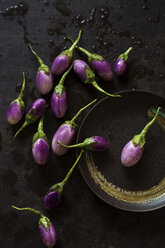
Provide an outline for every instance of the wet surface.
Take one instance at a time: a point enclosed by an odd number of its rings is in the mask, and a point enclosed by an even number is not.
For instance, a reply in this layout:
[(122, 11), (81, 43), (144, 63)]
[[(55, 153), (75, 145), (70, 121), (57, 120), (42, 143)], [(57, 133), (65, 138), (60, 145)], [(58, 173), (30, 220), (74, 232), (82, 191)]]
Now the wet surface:
[[(164, 220), (165, 208), (147, 213), (129, 213), (114, 208), (104, 203), (93, 194), (83, 180), (78, 169), (74, 172), (72, 179), (65, 188), (63, 200), (60, 206), (54, 211), (49, 212), (44, 210), (43, 203), (44, 195), (50, 186), (63, 178), (75, 159), (75, 152), (71, 151), (63, 157), (56, 157), (51, 153), (49, 164), (41, 168), (34, 163), (31, 153), (32, 136), (36, 131), (37, 125), (30, 126), (16, 139), (13, 147), (11, 147), (11, 138), (20, 125), (10, 127), (6, 121), (6, 110), (10, 102), (17, 98), (22, 81), (22, 70), (26, 71), (27, 83), (25, 91), (26, 110), (33, 101), (40, 96), (35, 87), (35, 80), (38, 63), (27, 47), (27, 43), (31, 43), (34, 49), (49, 67), (55, 56), (65, 49), (69, 48), (71, 42), (64, 40), (64, 36), (69, 36), (75, 40), (79, 30), (83, 30), (80, 45), (92, 52), (98, 53), (106, 58), (113, 67), (117, 57), (131, 46), (134, 48), (129, 57), (127, 74), (123, 77), (118, 79), (115, 74), (111, 83), (104, 83), (97, 79), (101, 87), (110, 92), (132, 89), (144, 89), (165, 96), (165, 75), (164, 71), (165, 61), (165, 4), (164, 0), (154, 1), (140, 0), (135, 2), (131, 0), (123, 1), (116, 0), (108, 1), (68, 0), (64, 1), (40, 0), (8, 1), (0, 0), (0, 34), (1, 38), (0, 49), (0, 61), (1, 67), (0, 80), (1, 84), (0, 103), (1, 109), (0, 128), (0, 152), (1, 156), (0, 169), (0, 196), (1, 202), (0, 225), (0, 247), (8, 248), (12, 247), (23, 248), (44, 247), (41, 242), (38, 231), (38, 217), (24, 212), (19, 213), (9, 207), (12, 203), (21, 207), (30, 206), (40, 210), (50, 217), (57, 231), (58, 238), (56, 247), (77, 248), (137, 248), (141, 247), (152, 248), (165, 246), (164, 231)], [(79, 108), (95, 98), (102, 99), (103, 95), (90, 86), (84, 84), (72, 73), (68, 77), (65, 84), (68, 95), (68, 110), (65, 118), (56, 121), (48, 107), (45, 119), (45, 131), (50, 142), (53, 134), (59, 125), (74, 115)], [(87, 61), (85, 56), (75, 50), (74, 58), (81, 58)], [(51, 94), (46, 97), (49, 106)], [(78, 120), (79, 125), (85, 113)], [(108, 136), (112, 136), (112, 130), (109, 130)], [(56, 85), (59, 79), (55, 79)], [(112, 139), (116, 138), (114, 133)]]

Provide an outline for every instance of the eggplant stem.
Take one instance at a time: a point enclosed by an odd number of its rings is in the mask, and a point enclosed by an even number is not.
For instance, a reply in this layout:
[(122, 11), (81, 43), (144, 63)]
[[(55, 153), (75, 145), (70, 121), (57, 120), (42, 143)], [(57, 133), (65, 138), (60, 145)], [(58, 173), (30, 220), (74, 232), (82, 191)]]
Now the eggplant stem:
[(41, 130), (43, 131), (43, 123), (45, 115), (46, 114), (43, 114), (40, 119), (38, 126), (38, 131), (42, 131)]
[(43, 213), (39, 211), (29, 207), (21, 208), (19, 208), (13, 205), (11, 205), (11, 207), (17, 210), (22, 211), (28, 211), (40, 216), (41, 217), (45, 216), (42, 214)]
[(83, 30), (80, 30), (78, 36), (78, 38), (76, 40), (69, 49), (72, 53), (73, 51), (76, 47), (81, 37), (82, 31)]
[(30, 124), (27, 124), (26, 120), (21, 127), (15, 134), (12, 140), (13, 143), (14, 141), (17, 136), (23, 129), (29, 125)]
[(91, 83), (93, 84), (92, 85), (99, 91), (111, 97), (123, 97), (121, 95), (117, 95), (111, 94), (102, 89), (95, 81)]
[(28, 45), (31, 51), (35, 56), (40, 64), (40, 65), (44, 64), (43, 60), (41, 59), (33, 49), (31, 45), (28, 43)]
[(55, 87), (59, 86), (63, 86), (65, 80), (67, 76), (71, 70), (73, 66), (73, 63), (72, 63), (68, 70), (65, 72), (61, 78), (59, 84)]
[(72, 145), (66, 145), (62, 143), (58, 140), (57, 143), (58, 144), (62, 146), (67, 148), (71, 148), (84, 147), (84, 142)]
[(70, 121), (74, 123), (75, 121), (82, 112), (91, 105), (98, 100), (96, 99), (94, 100), (88, 104), (84, 107), (80, 109), (72, 119), (72, 120)]
[(18, 98), (22, 99), (24, 94), (25, 86), (25, 74), (23, 70), (23, 82), (20, 93)]

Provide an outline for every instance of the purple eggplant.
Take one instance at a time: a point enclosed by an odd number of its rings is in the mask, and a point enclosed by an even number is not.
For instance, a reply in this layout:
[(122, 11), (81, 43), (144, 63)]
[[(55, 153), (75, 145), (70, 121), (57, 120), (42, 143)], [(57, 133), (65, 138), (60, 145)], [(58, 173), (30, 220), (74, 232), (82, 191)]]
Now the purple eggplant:
[(31, 51), (35, 56), (40, 64), (40, 65), (37, 72), (36, 80), (36, 84), (37, 88), (40, 93), (40, 94), (44, 95), (48, 94), (51, 90), (53, 86), (53, 80), (52, 73), (50, 71), (49, 67), (46, 65), (45, 65), (43, 61), (36, 53), (32, 48), (30, 44), (28, 44), (29, 47)]
[(72, 118), (72, 120), (64, 122), (57, 130), (54, 135), (52, 141), (52, 149), (55, 154), (60, 156), (65, 154), (68, 150), (68, 148), (63, 147), (56, 142), (60, 141), (62, 144), (69, 145), (72, 143), (72, 142), (75, 136), (76, 132), (76, 128), (77, 126), (75, 122), (79, 115), (88, 107), (96, 101), (96, 98), (95, 100), (91, 102), (87, 105), (79, 110), (76, 115)]
[(94, 87), (99, 91), (109, 96), (114, 97), (121, 97), (120, 95), (116, 95), (110, 94), (102, 89), (96, 82), (95, 79), (95, 75), (91, 68), (88, 65), (88, 64), (81, 60), (76, 60), (74, 61), (74, 65), (73, 67), (74, 71), (76, 74), (84, 83), (93, 85), (93, 87)]
[(68, 145), (62, 144), (59, 140), (58, 143), (59, 144), (64, 147), (69, 148), (75, 148), (79, 147), (87, 150), (94, 151), (103, 151), (109, 148), (109, 143), (105, 138), (98, 136), (95, 136), (87, 138), (81, 143), (80, 143), (72, 145)]
[(69, 73), (73, 66), (72, 64), (69, 69), (65, 72), (61, 79), (59, 83), (54, 89), (54, 91), (52, 95), (51, 102), (51, 108), (56, 118), (61, 118), (65, 115), (67, 108), (67, 98), (65, 89), (64, 84), (65, 79)]
[(32, 152), (34, 159), (36, 163), (42, 165), (47, 163), (49, 156), (49, 146), (47, 137), (44, 131), (43, 132), (43, 127), (44, 113), (39, 122), (38, 128), (38, 131), (34, 134), (33, 139)]
[[(100, 79), (102, 79), (104, 81), (110, 81), (112, 78), (113, 74), (112, 69), (109, 63), (101, 56), (97, 54), (94, 54), (81, 47), (77, 46), (76, 47), (77, 49), (88, 56), (88, 61), (92, 67), (95, 72), (96, 72)], [(71, 39), (72, 38), (67, 37), (65, 38), (69, 40), (73, 43), (75, 42)]]
[(129, 141), (124, 147), (121, 154), (121, 162), (124, 166), (129, 167), (130, 167), (138, 163), (141, 158), (143, 154), (145, 142), (145, 136), (148, 131), (150, 126), (154, 123), (158, 115), (159, 111), (162, 108), (158, 107), (157, 111), (154, 117), (144, 128), (140, 134), (134, 136), (132, 140)]
[(50, 220), (39, 211), (32, 208), (27, 207), (25, 208), (19, 208), (15, 206), (12, 206), (12, 208), (13, 208), (20, 211), (28, 211), (40, 216), (39, 223), (39, 230), (42, 241), (47, 248), (53, 248), (55, 246), (57, 237), (55, 229), (53, 225)]
[(25, 86), (25, 74), (23, 71), (23, 82), (21, 90), (19, 95), (17, 99), (11, 102), (8, 108), (6, 115), (7, 120), (9, 124), (13, 125), (18, 123), (22, 118), (24, 113), (25, 105), (23, 100), (22, 100), (23, 98)]
[(61, 198), (63, 191), (64, 187), (71, 175), (73, 171), (80, 159), (84, 151), (82, 149), (78, 157), (73, 165), (65, 177), (62, 182), (54, 184), (49, 190), (44, 199), (44, 204), (45, 208), (50, 209), (52, 209), (58, 206), (61, 200)]
[(64, 71), (68, 68), (71, 63), (73, 57), (73, 53), (77, 44), (78, 44), (79, 40), (80, 40), (82, 31), (80, 29), (79, 34), (77, 40), (74, 42), (70, 48), (64, 51), (57, 56), (54, 60), (52, 64), (51, 71), (55, 76), (56, 74), (56, 76), (61, 74), (65, 72)]
[(119, 76), (121, 76), (125, 74), (127, 66), (128, 55), (133, 48), (131, 46), (126, 52), (120, 55), (115, 63), (114, 68), (115, 73)]
[(28, 112), (25, 117), (25, 121), (21, 127), (16, 133), (13, 138), (13, 142), (14, 140), (17, 136), (24, 128), (37, 121), (37, 119), (39, 119), (45, 111), (46, 105), (46, 101), (44, 99), (40, 98), (36, 100), (32, 103), (32, 104), (28, 111)]

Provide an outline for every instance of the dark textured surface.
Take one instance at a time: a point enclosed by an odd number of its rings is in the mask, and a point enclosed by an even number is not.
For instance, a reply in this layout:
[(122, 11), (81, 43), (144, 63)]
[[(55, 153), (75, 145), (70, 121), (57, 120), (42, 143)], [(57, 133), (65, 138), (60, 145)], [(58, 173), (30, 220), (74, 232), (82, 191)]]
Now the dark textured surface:
[[(27, 74), (27, 85), (25, 98), (27, 108), (33, 100), (39, 96), (35, 87), (35, 77), (38, 66), (37, 62), (27, 47), (26, 42), (31, 42), (34, 48), (47, 64), (51, 65), (52, 59), (70, 43), (63, 40), (64, 35), (69, 35), (75, 39), (80, 28), (83, 30), (83, 36), (80, 44), (91, 51), (94, 51), (102, 55), (113, 64), (116, 57), (131, 45), (134, 47), (129, 59), (129, 67), (126, 76), (119, 80), (115, 76), (112, 83), (99, 83), (105, 89), (113, 92), (125, 89), (146, 89), (164, 96), (165, 92), (164, 68), (165, 64), (165, 37), (164, 33), (165, 27), (165, 0), (154, 1), (140, 0), (136, 2), (132, 0), (122, 1), (115, 0), (111, 1), (88, 1), (84, 0), (62, 1), (40, 1), (34, 0), (24, 1), (23, 6), (17, 1), (8, 1), (0, 0), (0, 63), (1, 67), (0, 78), (1, 85), (0, 98), (1, 113), (0, 126), (0, 151), (1, 155), (0, 170), (1, 185), (0, 196), (1, 201), (0, 224), (0, 246), (5, 248), (14, 247), (21, 248), (42, 247), (37, 227), (37, 217), (27, 213), (19, 213), (9, 208), (11, 204), (22, 206), (30, 206), (44, 211), (43, 207), (43, 197), (47, 189), (55, 182), (61, 180), (76, 158), (73, 150), (63, 157), (55, 157), (52, 152), (47, 166), (39, 167), (33, 161), (31, 153), (31, 145), (32, 135), (36, 130), (36, 125), (31, 126), (18, 137), (13, 147), (11, 147), (11, 137), (18, 128), (20, 124), (15, 127), (11, 127), (6, 123), (5, 113), (10, 101), (16, 98), (22, 81), (22, 68)], [(165, 246), (164, 208), (153, 212), (145, 213), (131, 213), (122, 211), (109, 206), (96, 197), (85, 184), (78, 170), (76, 170), (71, 180), (66, 187), (63, 200), (60, 206), (53, 212), (45, 212), (52, 220), (57, 231), (58, 239), (56, 247), (77, 248), (85, 247), (100, 248), (118, 248), (161, 247)], [(100, 99), (104, 97), (89, 86), (84, 86), (74, 75), (68, 77), (66, 84), (68, 94), (69, 108), (65, 120), (71, 118), (76, 111), (95, 97)], [(45, 123), (45, 130), (50, 141), (54, 132), (63, 120), (56, 120), (48, 108)], [(75, 53), (75, 57), (80, 57), (79, 53)]]

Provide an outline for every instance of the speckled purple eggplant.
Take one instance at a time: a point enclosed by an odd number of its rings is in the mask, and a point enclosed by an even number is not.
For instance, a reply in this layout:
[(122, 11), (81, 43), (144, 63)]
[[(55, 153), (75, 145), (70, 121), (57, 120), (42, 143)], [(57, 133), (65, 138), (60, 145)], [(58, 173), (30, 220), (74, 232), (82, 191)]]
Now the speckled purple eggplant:
[(42, 70), (41, 70), (37, 72), (36, 80), (36, 84), (37, 88), (40, 93), (40, 94), (44, 95), (48, 94), (51, 90), (53, 86), (53, 78), (51, 72), (47, 73)]
[(75, 148), (79, 147), (87, 150), (96, 151), (103, 151), (109, 148), (109, 143), (105, 138), (98, 136), (92, 136), (94, 137), (90, 137), (86, 138), (83, 142), (76, 144), (72, 145), (68, 145), (61, 143), (63, 142), (58, 141), (58, 144), (62, 146), (62, 147), (71, 148)]
[(72, 166), (63, 180), (59, 183), (54, 184), (49, 190), (49, 191), (46, 195), (44, 199), (44, 204), (45, 208), (50, 209), (56, 208), (59, 204), (61, 200), (62, 192), (63, 194), (64, 187), (66, 184), (71, 175), (79, 161), (84, 151), (82, 149), (81, 151), (75, 162)]
[(61, 74), (67, 69), (71, 62), (71, 61), (67, 55), (63, 54), (58, 56), (54, 59), (54, 60), (51, 67), (51, 72), (56, 76), (60, 75)]
[(52, 223), (50, 222), (48, 227), (43, 227), (43, 225), (41, 224), (39, 224), (39, 230), (42, 241), (47, 248), (53, 248), (55, 246), (57, 237), (55, 229)]
[(99, 91), (111, 97), (121, 97), (121, 95), (114, 95), (107, 92), (100, 87), (95, 80), (95, 75), (91, 68), (88, 65), (88, 64), (81, 60), (75, 60), (73, 65), (73, 69), (75, 73), (83, 82), (87, 84), (91, 84), (94, 87)]
[(28, 207), (23, 208), (19, 208), (15, 206), (12, 205), (12, 209), (13, 208), (20, 211), (26, 211), (31, 212), (39, 216), (40, 217), (39, 222), (39, 230), (42, 241), (47, 248), (53, 248), (55, 246), (57, 237), (55, 229), (53, 225), (49, 219), (47, 217), (43, 215), (43, 213), (35, 209)]
[(48, 94), (51, 90), (53, 86), (53, 78), (49, 68), (38, 55), (33, 49), (31, 45), (29, 43), (28, 45), (32, 53), (34, 54), (38, 61), (40, 65), (37, 72), (36, 81), (36, 85), (38, 90), (40, 94), (44, 95)]
[(72, 120), (64, 122), (57, 130), (54, 135), (52, 141), (52, 149), (55, 154), (60, 156), (65, 154), (68, 150), (67, 148), (63, 147), (57, 143), (59, 140), (62, 144), (69, 145), (71, 144), (75, 136), (76, 132), (76, 128), (77, 126), (75, 122), (79, 115), (87, 108), (97, 100), (95, 98), (95, 100), (91, 102), (79, 110), (76, 114), (72, 119)]
[(112, 69), (110, 65), (106, 60), (101, 60), (103, 61), (94, 61), (92, 62), (94, 70), (103, 81), (111, 81), (111, 80), (113, 76), (113, 74)]
[(67, 69), (71, 62), (73, 57), (73, 53), (81, 37), (81, 35), (82, 31), (80, 29), (78, 37), (75, 42), (74, 42), (70, 48), (64, 51), (55, 58), (52, 64), (51, 68), (51, 72), (56, 76), (62, 74)]
[(92, 141), (95, 143), (91, 144), (91, 148), (90, 149), (94, 151), (103, 151), (109, 148), (109, 143), (105, 138), (98, 136), (94, 136), (93, 138), (92, 136)]
[(138, 163), (142, 156), (143, 152), (144, 149), (142, 147), (142, 150), (140, 145), (136, 146), (133, 145), (132, 140), (128, 142), (124, 147), (121, 154), (121, 162), (124, 166), (129, 167), (130, 167), (136, 164), (137, 163)]
[(24, 112), (24, 106), (23, 108), (22, 104), (19, 103), (19, 100), (16, 100), (14, 101), (9, 105), (6, 115), (7, 120), (9, 124), (14, 125), (12, 124), (16, 124), (22, 119)]
[(60, 146), (57, 142), (59, 141), (64, 144), (69, 145), (71, 144), (75, 136), (76, 132), (75, 128), (74, 128), (66, 123), (66, 124), (61, 125), (57, 130), (54, 135), (52, 141), (52, 149), (55, 154), (59, 156), (64, 155), (68, 150), (69, 149)]
[(61, 118), (65, 115), (67, 108), (67, 98), (65, 90), (60, 97), (59, 95), (58, 95), (54, 92), (53, 92), (51, 100), (51, 108), (56, 118)]
[(138, 163), (142, 156), (144, 148), (145, 142), (146, 142), (145, 137), (150, 127), (155, 121), (159, 113), (159, 111), (161, 108), (162, 107), (158, 107), (155, 115), (151, 121), (147, 124), (141, 132), (141, 133), (134, 136), (133, 139), (128, 142), (124, 147), (121, 154), (121, 162), (124, 166), (129, 167), (130, 167)]
[(13, 125), (18, 123), (22, 118), (24, 113), (25, 105), (23, 99), (24, 92), (25, 88), (25, 74), (23, 71), (23, 82), (20, 93), (17, 99), (11, 102), (7, 110), (6, 115), (7, 120), (9, 124)]
[(121, 76), (125, 74), (127, 67), (127, 65), (128, 55), (133, 48), (131, 46), (126, 52), (120, 55), (115, 63), (114, 68), (115, 73), (119, 76)]
[(41, 117), (45, 111), (46, 105), (46, 101), (44, 99), (40, 98), (36, 100), (35, 100), (30, 107), (28, 111), (28, 112), (25, 117), (25, 121), (19, 130), (17, 131), (12, 140), (14, 141), (14, 140), (17, 136), (24, 128), (37, 121), (37, 119)]
[(34, 158), (36, 163), (42, 165), (47, 163), (49, 156), (49, 146), (45, 139), (41, 138), (39, 138), (33, 145), (32, 151), (33, 155)]
[(45, 208), (50, 209), (56, 208), (59, 204), (61, 200), (61, 194), (57, 191), (51, 191), (53, 192), (49, 192), (45, 197), (44, 200), (44, 204)]

